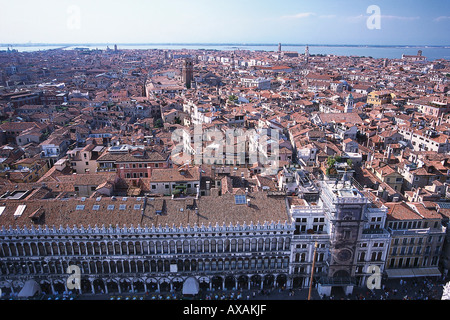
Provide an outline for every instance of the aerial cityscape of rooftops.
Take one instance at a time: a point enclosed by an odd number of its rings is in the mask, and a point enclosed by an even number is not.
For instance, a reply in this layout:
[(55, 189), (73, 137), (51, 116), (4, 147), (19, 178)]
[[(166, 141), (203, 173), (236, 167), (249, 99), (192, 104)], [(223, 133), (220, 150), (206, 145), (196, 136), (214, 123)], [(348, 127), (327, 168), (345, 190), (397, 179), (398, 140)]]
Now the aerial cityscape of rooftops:
[[(0, 37), (0, 175), (0, 299), (11, 300), (114, 300), (184, 300), (337, 300), (450, 300), (450, 233), (450, 55), (449, 36), (442, 34), (443, 41), (427, 45), (415, 45), (410, 34), (411, 45), (319, 45), (262, 42), (182, 43), (170, 39), (162, 44), (137, 44), (71, 41), (49, 43), (41, 38), (33, 44)], [(386, 1), (378, 5), (363, 5), (361, 15), (349, 22), (364, 29), (361, 34), (381, 31), (395, 22), (400, 34), (422, 20), (409, 10), (406, 17), (385, 14)], [(328, 20), (337, 17), (331, 12), (320, 16), (311, 8), (303, 13), (283, 16), (280, 21)], [(83, 5), (64, 11), (70, 31), (83, 29)], [(448, 25), (450, 18), (439, 13), (432, 23)], [(411, 5), (421, 14), (420, 0)]]

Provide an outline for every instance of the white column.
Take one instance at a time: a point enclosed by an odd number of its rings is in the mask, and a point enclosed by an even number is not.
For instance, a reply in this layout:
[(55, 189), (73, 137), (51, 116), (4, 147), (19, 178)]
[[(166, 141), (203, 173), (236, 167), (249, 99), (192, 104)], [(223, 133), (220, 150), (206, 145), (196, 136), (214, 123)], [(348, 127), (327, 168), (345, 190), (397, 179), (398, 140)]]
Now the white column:
[(53, 281), (50, 281), (51, 288), (52, 294), (55, 294), (55, 291)]

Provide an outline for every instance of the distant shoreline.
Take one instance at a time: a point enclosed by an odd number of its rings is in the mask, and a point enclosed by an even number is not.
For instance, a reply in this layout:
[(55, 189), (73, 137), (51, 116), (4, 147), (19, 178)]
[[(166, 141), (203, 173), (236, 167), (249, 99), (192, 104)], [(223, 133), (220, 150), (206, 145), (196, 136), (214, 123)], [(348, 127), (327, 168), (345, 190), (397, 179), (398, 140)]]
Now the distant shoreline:
[[(279, 43), (118, 43), (109, 42), (105, 43), (0, 43), (0, 47), (43, 47), (47, 46), (51, 47), (58, 46), (90, 46), (88, 47), (97, 46), (113, 45), (124, 46), (154, 46), (158, 45), (167, 46), (216, 46), (220, 47), (227, 46), (272, 46), (277, 47)], [(358, 47), (365, 48), (363, 47), (374, 48), (450, 48), (450, 45), (386, 45), (342, 44), (303, 44), (281, 43), (284, 46), (288, 46), (293, 47), (297, 46), (301, 47), (305, 46), (314, 47)]]
[[(31, 43), (25, 44), (0, 44), (0, 51), (13, 50), (20, 52), (29, 52), (78, 49), (97, 50), (114, 50), (116, 45), (119, 50), (193, 50), (216, 51), (253, 51), (274, 52), (278, 52), (278, 44), (268, 44), (258, 43), (254, 44), (246, 43), (154, 43), (150, 44), (132, 43), (128, 44), (118, 43), (104, 43), (100, 44), (92, 43), (65, 44)], [(282, 51), (303, 53), (307, 45), (311, 55), (323, 55), (352, 56), (394, 59), (400, 59), (403, 54), (415, 55), (420, 49), (427, 58), (429, 62), (438, 59), (443, 59), (450, 60), (450, 45), (446, 46), (428, 45), (357, 45), (343, 44), (339, 45), (325, 44), (285, 44), (281, 43)]]

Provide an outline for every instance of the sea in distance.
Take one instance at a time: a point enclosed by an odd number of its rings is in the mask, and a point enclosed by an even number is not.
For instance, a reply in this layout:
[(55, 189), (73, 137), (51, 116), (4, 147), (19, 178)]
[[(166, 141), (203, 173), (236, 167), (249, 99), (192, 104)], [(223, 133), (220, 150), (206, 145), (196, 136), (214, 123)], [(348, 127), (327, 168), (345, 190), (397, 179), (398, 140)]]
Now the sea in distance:
[[(310, 44), (309, 49), (310, 55), (327, 55), (371, 57), (378, 59), (384, 58), (391, 59), (400, 59), (403, 54), (412, 55), (416, 55), (418, 50), (422, 50), (423, 56), (427, 57), (428, 61), (433, 61), (437, 59), (443, 59), (450, 60), (450, 45), (446, 46), (427, 46), (413, 45), (409, 46), (405, 45), (397, 46), (367, 45), (332, 45)], [(161, 49), (173, 50), (190, 49), (219, 50), (239, 50), (262, 51), (276, 52), (278, 49), (278, 44), (206, 44), (198, 43), (174, 44), (170, 43), (152, 44), (123, 44), (117, 43), (118, 49), (138, 50)], [(113, 43), (107, 43), (105, 44), (16, 44), (12, 45), (4, 44), (0, 44), (0, 52), (9, 49), (7, 48), (15, 49), (20, 52), (29, 52), (56, 49), (61, 49), (68, 50), (78, 48), (85, 48), (93, 50), (97, 49), (104, 50), (108, 48), (113, 49), (115, 44)], [(295, 51), (301, 54), (305, 52), (306, 45), (302, 44), (282, 44), (282, 51)]]

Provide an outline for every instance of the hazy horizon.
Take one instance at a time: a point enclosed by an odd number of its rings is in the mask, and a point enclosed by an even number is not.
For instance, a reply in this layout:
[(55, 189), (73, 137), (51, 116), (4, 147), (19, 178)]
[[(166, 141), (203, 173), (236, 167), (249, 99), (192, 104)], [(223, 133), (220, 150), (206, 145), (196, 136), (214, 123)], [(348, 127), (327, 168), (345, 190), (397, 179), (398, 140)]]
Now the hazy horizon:
[[(69, 43), (71, 42), (63, 43), (39, 43), (30, 42), (26, 43), (0, 43), (0, 46), (56, 46), (93, 45), (126, 45), (130, 46), (137, 45), (184, 45), (191, 46), (200, 45), (221, 46), (228, 45), (251, 46), (278, 46), (279, 43), (254, 43), (224, 42), (222, 43), (218, 42), (214, 43), (202, 42), (153, 42), (155, 43), (149, 42), (124, 43), (116, 42), (103, 42), (93, 43), (87, 42)], [(450, 44), (435, 45), (429, 44), (402, 44), (404, 45), (396, 44), (386, 45), (364, 44), (352, 44), (314, 43), (310, 44), (306, 43), (281, 43), (282, 46), (322, 46), (339, 47), (337, 46), (350, 47), (415, 47), (419, 48), (426, 47), (450, 47)]]
[[(398, 0), (394, 1), (382, 0), (317, 0), (313, 1), (299, 0), (280, 0), (276, 2), (265, 0), (233, 0), (221, 1), (199, 0), (151, 0), (147, 1), (131, 0), (126, 1), (110, 0), (39, 0), (3, 1), (0, 16), (0, 43), (5, 44), (106, 44), (114, 43), (121, 44), (265, 44), (283, 43), (287, 44), (382, 45), (415, 45), (444, 46), (450, 44), (450, 1), (428, 0)], [(372, 11), (374, 4), (378, 11)], [(374, 18), (376, 12), (378, 19)]]

